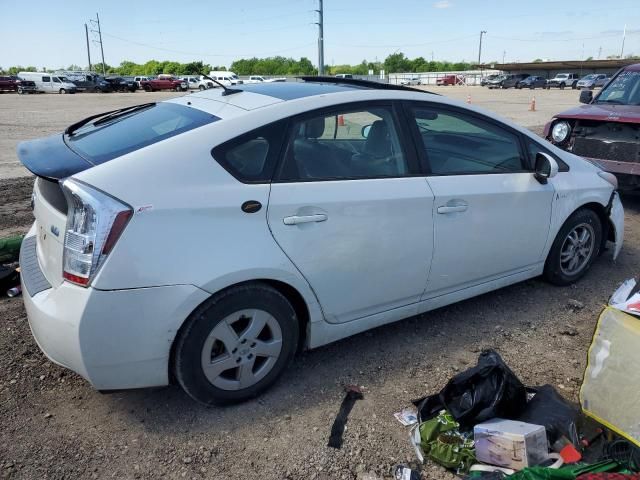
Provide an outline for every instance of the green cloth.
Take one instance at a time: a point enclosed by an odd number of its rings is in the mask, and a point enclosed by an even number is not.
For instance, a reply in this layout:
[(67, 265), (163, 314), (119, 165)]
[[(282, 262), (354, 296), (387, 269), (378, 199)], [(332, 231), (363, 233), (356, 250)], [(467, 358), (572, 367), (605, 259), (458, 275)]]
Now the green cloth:
[(510, 480), (574, 480), (579, 476), (585, 473), (607, 472), (628, 473), (632, 473), (614, 461), (604, 461), (594, 464), (583, 464), (567, 465), (557, 469), (552, 469), (544, 467), (529, 467), (515, 473), (507, 477)]
[(459, 432), (459, 425), (447, 411), (443, 410), (438, 416), (434, 418), (422, 423), (419, 427), (421, 442), (421, 446), (426, 456), (435, 462), (449, 469), (455, 469), (458, 474), (467, 472), (470, 466), (476, 463), (473, 439), (466, 436)]
[(15, 260), (18, 258), (21, 244), (24, 236), (16, 236), (4, 238), (0, 239), (0, 262), (7, 262)]

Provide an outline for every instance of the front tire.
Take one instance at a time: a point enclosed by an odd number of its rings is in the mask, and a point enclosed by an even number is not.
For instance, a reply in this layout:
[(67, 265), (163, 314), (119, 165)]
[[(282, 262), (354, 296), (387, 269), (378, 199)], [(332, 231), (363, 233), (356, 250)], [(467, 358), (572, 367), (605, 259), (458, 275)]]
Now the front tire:
[(205, 86), (203, 85), (199, 85), (199, 89), (200, 91), (204, 91), (205, 90)]
[(174, 373), (178, 382), (188, 395), (200, 403), (221, 405), (239, 402), (255, 397), (274, 383), (293, 359), (298, 344), (299, 326), (295, 310), (283, 295), (269, 285), (257, 282), (230, 288), (210, 298), (193, 312), (181, 330), (175, 344)]
[(556, 237), (546, 260), (544, 271), (544, 276), (550, 283), (561, 286), (573, 284), (580, 279), (587, 271), (599, 253), (602, 240), (602, 226), (599, 216), (591, 209), (580, 209), (572, 214), (562, 227)]
[(59, 91), (59, 94), (65, 94), (68, 92), (63, 88), (62, 87)]

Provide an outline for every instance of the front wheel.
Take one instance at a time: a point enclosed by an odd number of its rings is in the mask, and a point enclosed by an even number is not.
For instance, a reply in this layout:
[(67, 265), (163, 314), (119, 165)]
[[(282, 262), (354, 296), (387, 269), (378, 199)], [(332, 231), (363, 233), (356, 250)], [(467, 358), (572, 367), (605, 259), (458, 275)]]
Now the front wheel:
[(282, 294), (270, 286), (262, 283), (252, 283), (231, 288), (212, 297), (194, 311), (181, 330), (175, 343), (174, 372), (179, 383), (189, 396), (204, 404), (226, 404), (244, 401), (257, 395), (273, 384), (293, 359), (299, 339), (299, 327), (295, 310)]
[(205, 90), (205, 86), (204, 85), (200, 85), (199, 88), (200, 91), (204, 91)]
[(68, 92), (63, 88), (62, 87), (59, 91), (59, 94), (65, 94)]
[(581, 209), (572, 214), (559, 231), (549, 253), (545, 264), (544, 275), (549, 282), (556, 285), (569, 285), (579, 280), (586, 272), (599, 253), (602, 239), (602, 226), (599, 216), (591, 209)]
[(24, 94), (24, 91), (22, 87), (18, 87), (17, 92), (19, 94)]
[(560, 89), (563, 90), (564, 90), (565, 86), (564, 82), (563, 84), (562, 82), (559, 86)]

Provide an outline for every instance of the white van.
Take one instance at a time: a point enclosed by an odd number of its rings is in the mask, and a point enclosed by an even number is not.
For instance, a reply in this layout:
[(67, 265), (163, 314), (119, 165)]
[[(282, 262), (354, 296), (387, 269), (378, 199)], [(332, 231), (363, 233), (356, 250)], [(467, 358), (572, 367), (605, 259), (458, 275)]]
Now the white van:
[(230, 86), (244, 83), (235, 73), (230, 71), (210, 71), (209, 76), (226, 86)]
[(48, 93), (58, 93), (62, 94), (71, 93), (76, 93), (77, 89), (77, 86), (65, 77), (63, 76), (42, 72), (19, 72), (18, 77), (25, 80), (30, 80), (35, 82), (37, 91)]

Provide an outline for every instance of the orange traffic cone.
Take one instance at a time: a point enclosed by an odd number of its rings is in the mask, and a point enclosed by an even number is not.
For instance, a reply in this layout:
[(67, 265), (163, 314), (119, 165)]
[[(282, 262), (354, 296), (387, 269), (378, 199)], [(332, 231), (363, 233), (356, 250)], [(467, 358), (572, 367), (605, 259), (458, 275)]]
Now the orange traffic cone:
[(467, 104), (471, 104), (471, 95), (468, 95), (466, 102)]
[(535, 97), (532, 97), (529, 108), (529, 111), (536, 111), (536, 102)]
[(344, 117), (343, 115), (338, 115), (338, 126), (345, 126)]

